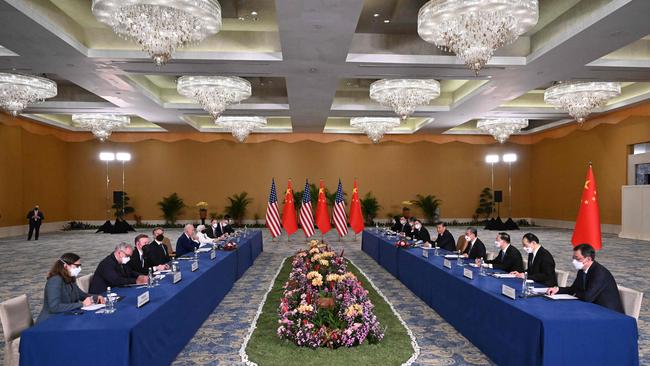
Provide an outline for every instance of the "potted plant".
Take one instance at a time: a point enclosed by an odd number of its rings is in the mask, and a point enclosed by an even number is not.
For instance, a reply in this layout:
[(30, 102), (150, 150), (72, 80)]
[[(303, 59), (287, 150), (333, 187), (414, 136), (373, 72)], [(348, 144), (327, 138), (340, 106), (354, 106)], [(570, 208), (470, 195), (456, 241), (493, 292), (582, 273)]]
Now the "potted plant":
[(199, 201), (195, 206), (199, 208), (199, 217), (201, 221), (201, 224), (204, 225), (208, 215), (208, 203), (204, 201)]
[(175, 225), (178, 217), (186, 206), (182, 198), (181, 198), (175, 192), (170, 195), (162, 199), (158, 204), (162, 211), (167, 225)]
[(415, 197), (418, 199), (412, 201), (413, 205), (414, 205), (422, 210), (424, 216), (429, 223), (433, 223), (438, 215), (438, 210), (441, 203), (441, 200), (434, 195), (430, 195), (424, 196), (419, 194)]
[(253, 199), (249, 197), (247, 192), (242, 192), (226, 198), (229, 200), (230, 204), (229, 206), (225, 207), (225, 213), (231, 217), (238, 224), (236, 225), (241, 225), (241, 221), (242, 221), (246, 214), (247, 208)]
[(372, 226), (374, 220), (377, 216), (378, 212), (381, 208), (376, 197), (369, 191), (364, 198), (360, 200), (361, 208), (367, 225)]

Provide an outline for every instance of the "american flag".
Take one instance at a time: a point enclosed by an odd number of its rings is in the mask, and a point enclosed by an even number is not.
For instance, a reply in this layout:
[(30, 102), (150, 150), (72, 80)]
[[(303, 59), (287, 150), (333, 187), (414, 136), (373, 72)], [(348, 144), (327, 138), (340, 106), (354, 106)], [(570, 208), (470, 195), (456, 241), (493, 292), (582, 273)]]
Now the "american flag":
[(300, 222), (303, 230), (305, 234), (308, 238), (314, 235), (314, 224), (312, 210), (311, 198), (310, 189), (309, 185), (308, 180), (306, 180), (304, 192), (303, 191), (302, 203), (300, 211)]
[(278, 200), (277, 199), (276, 188), (275, 183), (273, 178), (266, 214), (266, 224), (270, 231), (272, 236), (276, 237), (280, 236), (282, 232), (281, 230), (280, 219), (277, 204)]
[(343, 236), (347, 235), (348, 230), (347, 223), (347, 219), (344, 199), (341, 181), (339, 180), (338, 187), (335, 199), (333, 214), (334, 222), (336, 228), (338, 232), (339, 236)]

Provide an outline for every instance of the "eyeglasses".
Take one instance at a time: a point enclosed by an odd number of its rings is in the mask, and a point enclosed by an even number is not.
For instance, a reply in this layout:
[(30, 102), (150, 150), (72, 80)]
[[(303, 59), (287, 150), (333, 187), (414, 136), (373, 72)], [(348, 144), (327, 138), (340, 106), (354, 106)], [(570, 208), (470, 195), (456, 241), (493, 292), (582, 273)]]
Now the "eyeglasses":
[(74, 266), (78, 268), (81, 268), (82, 266), (82, 264), (81, 264), (74, 263), (70, 264), (70, 266)]

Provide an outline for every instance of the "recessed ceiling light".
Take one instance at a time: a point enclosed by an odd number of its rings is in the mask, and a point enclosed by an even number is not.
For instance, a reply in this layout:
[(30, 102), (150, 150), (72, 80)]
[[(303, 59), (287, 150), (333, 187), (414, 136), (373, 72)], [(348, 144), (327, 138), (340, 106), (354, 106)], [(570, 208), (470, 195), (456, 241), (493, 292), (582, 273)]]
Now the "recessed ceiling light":
[(383, 22), (386, 24), (390, 23), (390, 20), (389, 19), (385, 19)]
[(375, 13), (374, 12), (373, 17), (379, 17), (380, 14), (379, 13)]
[(255, 16), (259, 15), (258, 14), (258, 12), (256, 11), (251, 11), (250, 15)]

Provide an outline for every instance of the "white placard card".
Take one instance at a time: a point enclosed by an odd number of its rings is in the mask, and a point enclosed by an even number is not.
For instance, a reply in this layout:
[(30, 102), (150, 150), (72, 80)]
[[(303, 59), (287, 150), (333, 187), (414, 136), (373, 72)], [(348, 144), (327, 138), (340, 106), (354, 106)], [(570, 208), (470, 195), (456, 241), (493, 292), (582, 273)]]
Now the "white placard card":
[(448, 259), (444, 259), (443, 262), (443, 266), (449, 269), (451, 269), (451, 263)]
[(429, 256), (429, 252), (428, 249), (424, 248), (423, 247), (422, 256), (426, 258), (430, 257)]
[(198, 270), (198, 261), (193, 261), (191, 265), (191, 271), (193, 272)]
[(173, 284), (175, 284), (181, 281), (182, 277), (182, 275), (180, 271), (176, 272), (175, 272), (173, 276)]
[(137, 308), (139, 308), (148, 303), (150, 299), (149, 292), (148, 290), (137, 297)]
[(516, 291), (515, 289), (504, 284), (502, 286), (502, 294), (505, 296), (510, 298), (514, 300), (516, 299)]
[(214, 250), (213, 249), (210, 253), (210, 260), (214, 260), (216, 257), (216, 251)]
[(463, 276), (471, 280), (472, 278), (473, 280), (473, 272), (472, 270), (468, 268), (464, 268), (463, 272)]

